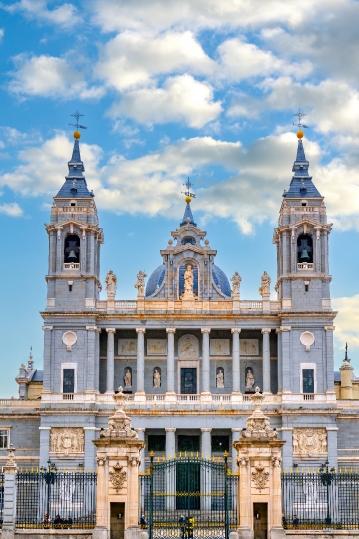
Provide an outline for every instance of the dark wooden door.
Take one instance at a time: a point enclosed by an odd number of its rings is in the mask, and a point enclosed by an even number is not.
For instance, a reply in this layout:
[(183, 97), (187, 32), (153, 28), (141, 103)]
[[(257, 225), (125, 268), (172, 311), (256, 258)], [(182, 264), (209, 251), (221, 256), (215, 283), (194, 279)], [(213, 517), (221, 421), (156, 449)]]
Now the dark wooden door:
[(181, 368), (181, 394), (197, 394), (197, 368)]
[(124, 539), (125, 514), (125, 503), (111, 503), (110, 527), (110, 539)]

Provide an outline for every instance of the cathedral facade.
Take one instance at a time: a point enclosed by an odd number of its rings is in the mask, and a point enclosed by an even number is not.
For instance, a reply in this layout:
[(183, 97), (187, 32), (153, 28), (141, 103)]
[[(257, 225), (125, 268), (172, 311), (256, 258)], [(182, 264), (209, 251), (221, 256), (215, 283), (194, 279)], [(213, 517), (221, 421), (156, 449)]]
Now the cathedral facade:
[[(54, 199), (47, 231), (49, 248), (46, 307), (43, 312), (44, 350), (43, 370), (36, 369), (31, 355), (27, 366), (22, 365), (16, 379), (19, 385), (19, 399), (0, 400), (0, 461), (6, 462), (6, 448), (11, 442), (15, 447), (19, 466), (44, 466), (49, 459), (59, 467), (95, 469), (96, 446), (92, 443), (107, 424), (114, 407), (113, 394), (120, 385), (128, 396), (126, 408), (135, 429), (146, 445), (142, 455), (142, 472), (147, 467), (151, 450), (159, 457), (188, 453), (217, 457), (228, 451), (233, 471), (236, 466), (232, 445), (238, 438), (252, 410), (251, 397), (257, 385), (266, 396), (263, 409), (284, 442), (282, 468), (318, 466), (327, 460), (332, 467), (356, 466), (359, 459), (359, 437), (356, 427), (359, 415), (359, 393), (350, 360), (346, 357), (339, 372), (334, 373), (333, 338), (335, 312), (331, 309), (328, 251), (331, 226), (327, 221), (324, 199), (313, 183), (300, 137), (289, 188), (283, 195), (273, 240), (277, 253), (277, 278), (274, 284), (264, 271), (257, 300), (242, 299), (240, 291), (241, 278), (238, 271), (229, 279), (216, 264), (217, 251), (210, 245), (205, 232), (198, 228), (191, 209), (191, 195), (187, 193), (184, 216), (159, 256), (159, 265), (149, 277), (141, 271), (137, 277), (137, 301), (126, 301), (116, 297), (117, 273), (109, 270), (104, 284), (108, 299), (100, 299), (100, 253), (104, 239), (97, 212), (94, 194), (87, 187), (79, 143), (76, 139), (67, 177)], [(273, 285), (278, 297), (272, 300)]]

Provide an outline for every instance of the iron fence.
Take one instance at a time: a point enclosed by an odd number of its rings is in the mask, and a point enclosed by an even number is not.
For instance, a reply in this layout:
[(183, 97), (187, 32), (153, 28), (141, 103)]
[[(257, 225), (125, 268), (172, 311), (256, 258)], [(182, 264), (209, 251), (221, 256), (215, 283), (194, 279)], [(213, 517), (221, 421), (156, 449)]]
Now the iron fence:
[(231, 474), (228, 468), (226, 456), (223, 461), (207, 460), (192, 456), (154, 462), (153, 457), (148, 472), (140, 477), (140, 524), (142, 519), (142, 526), (148, 529), (149, 539), (168, 539), (178, 535), (182, 539), (204, 538), (215, 536), (219, 539), (228, 539), (230, 531), (238, 527), (237, 508), (237, 494), (238, 476)]
[(324, 529), (359, 529), (359, 473), (350, 471), (338, 472), (327, 467), (323, 467), (316, 471), (304, 471), (296, 473), (282, 473), (283, 526), (287, 529), (311, 529), (315, 530)]
[(91, 529), (96, 525), (96, 494), (97, 474), (93, 472), (79, 472), (75, 471), (63, 472), (56, 471), (49, 469), (35, 472), (17, 472), (16, 477), (17, 494), (16, 503), (16, 528), (55, 528), (64, 529), (74, 528)]

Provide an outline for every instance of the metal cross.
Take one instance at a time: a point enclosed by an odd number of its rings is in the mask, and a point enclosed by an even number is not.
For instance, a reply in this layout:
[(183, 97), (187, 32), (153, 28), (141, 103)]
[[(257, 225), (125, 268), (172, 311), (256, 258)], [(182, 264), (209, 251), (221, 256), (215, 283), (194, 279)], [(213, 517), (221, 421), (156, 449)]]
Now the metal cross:
[(190, 188), (195, 185), (191, 183), (188, 176), (187, 182), (184, 184), (183, 185), (188, 188), (186, 192), (180, 192), (183, 194), (192, 198), (196, 198), (196, 196), (195, 194), (190, 192)]
[(68, 124), (77, 128), (75, 129), (79, 129), (79, 128), (83, 129), (87, 129), (87, 127), (79, 124), (79, 118), (84, 116), (83, 114), (79, 113), (78, 108), (75, 113), (70, 115), (75, 118), (76, 118), (76, 124), (70, 124), (72, 123)]
[(298, 119), (298, 123), (294, 123), (292, 124), (298, 126), (299, 129), (306, 128), (308, 128), (309, 127), (301, 122), (302, 118), (308, 114), (302, 112), (300, 108), (299, 108), (298, 112), (294, 114)]

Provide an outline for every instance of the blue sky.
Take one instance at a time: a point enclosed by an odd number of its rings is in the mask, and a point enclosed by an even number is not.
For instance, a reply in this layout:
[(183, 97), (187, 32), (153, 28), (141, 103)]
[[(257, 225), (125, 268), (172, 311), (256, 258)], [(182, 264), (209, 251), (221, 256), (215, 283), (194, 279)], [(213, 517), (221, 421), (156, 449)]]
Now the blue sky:
[(308, 114), (305, 147), (315, 185), (325, 197), (329, 222), (335, 224), (330, 239), (330, 264), (333, 304), (340, 311), (335, 323), (335, 359), (339, 368), (346, 339), (355, 369), (359, 376), (359, 294), (357, 249), (359, 224), (359, 68), (358, 1), (345, 0), (265, 0), (90, 0), (84, 1), (8, 0), (0, 3), (0, 64), (1, 76), (0, 175), (1, 277), (1, 363), (0, 396), (18, 396), (14, 378), (21, 362), (25, 362), (32, 344), (36, 366), (41, 367), (43, 342), (41, 312), (45, 304), (45, 276), (47, 268), (47, 236), (45, 230), (53, 197), (63, 183), (72, 146), (71, 114), (78, 108), (85, 116), (82, 121), (88, 127), (80, 141), (89, 187), (94, 190), (105, 242), (102, 248), (102, 281), (110, 268), (119, 276), (118, 296), (127, 300), (135, 297), (136, 272), (144, 268), (148, 274), (162, 262), (158, 251), (166, 246), (170, 231), (177, 227), (184, 211), (182, 185), (190, 175), (197, 196), (192, 208), (199, 226), (206, 229), (212, 246), (218, 250), (217, 262), (229, 276), (238, 270), (242, 278), (241, 297), (256, 300), (261, 275), (265, 269), (275, 282), (275, 248), (271, 241), (283, 194), (290, 182), (296, 144), (293, 113), (300, 107)]

